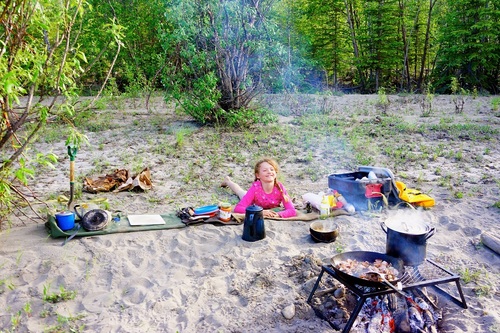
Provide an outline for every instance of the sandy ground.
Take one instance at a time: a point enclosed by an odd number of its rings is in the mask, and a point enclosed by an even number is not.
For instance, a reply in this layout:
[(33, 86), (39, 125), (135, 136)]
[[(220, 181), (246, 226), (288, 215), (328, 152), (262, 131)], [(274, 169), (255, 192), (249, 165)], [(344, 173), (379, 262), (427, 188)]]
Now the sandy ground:
[[(386, 235), (379, 224), (392, 218), (407, 219), (408, 209), (385, 209), (332, 218), (340, 227), (340, 235), (334, 243), (314, 243), (309, 236), (309, 222), (265, 220), (266, 238), (257, 242), (243, 241), (241, 225), (223, 226), (205, 224), (170, 230), (149, 231), (76, 238), (61, 247), (62, 240), (48, 237), (42, 221), (27, 208), (24, 215), (12, 215), (10, 229), (4, 225), (0, 235), (0, 328), (4, 331), (33, 332), (51, 331), (114, 332), (325, 332), (337, 331), (327, 321), (317, 317), (307, 299), (320, 270), (337, 253), (359, 250), (385, 253)], [(457, 115), (450, 96), (437, 96), (433, 102), (433, 115), (422, 118), (419, 97), (390, 96), (389, 114), (407, 124), (424, 125), (450, 123), (486, 126), (498, 131), (487, 140), (464, 134), (453, 135), (439, 131), (416, 133), (410, 137), (399, 135), (396, 122), (394, 133), (388, 136), (373, 132), (379, 147), (368, 147), (376, 165), (391, 169), (397, 179), (432, 196), (437, 201), (434, 208), (417, 212), (418, 217), (437, 231), (427, 242), (427, 257), (463, 277), (460, 281), (468, 307), (464, 309), (440, 295), (437, 303), (443, 314), (443, 323), (438, 332), (500, 332), (499, 287), (500, 256), (481, 242), (481, 234), (488, 233), (499, 238), (500, 209), (492, 206), (499, 201), (500, 160), (498, 111), (492, 110), (491, 97), (468, 98), (463, 114)], [(327, 176), (335, 172), (354, 171), (353, 152), (331, 155), (343, 146), (340, 138), (325, 138), (320, 146), (276, 147), (275, 142), (283, 142), (264, 130), (231, 132), (211, 127), (201, 127), (184, 116), (177, 115), (157, 99), (151, 111), (146, 111), (142, 100), (129, 100), (124, 104), (96, 112), (96, 119), (105, 116), (105, 129), (87, 133), (91, 146), (81, 147), (76, 160), (76, 175), (80, 182), (84, 176), (101, 175), (122, 167), (138, 172), (147, 165), (151, 170), (154, 188), (147, 192), (79, 194), (75, 201), (82, 203), (105, 197), (111, 210), (121, 210), (130, 214), (156, 214), (174, 211), (180, 207), (205, 205), (224, 201), (237, 202), (237, 198), (218, 185), (226, 173), (246, 187), (251, 181), (253, 164), (258, 156), (276, 156), (282, 168), (282, 179), (291, 195), (297, 198), (308, 192), (317, 193), (328, 188)], [(300, 130), (299, 116), (314, 111), (312, 105), (320, 105), (321, 112), (333, 118), (350, 115), (354, 124), (373, 124), (381, 118), (376, 106), (377, 96), (345, 95), (327, 97), (295, 96), (281, 99), (267, 97), (262, 101), (280, 114), (280, 127), (294, 133)], [(35, 151), (55, 153), (61, 158), (55, 169), (41, 169), (30, 187), (39, 198), (50, 201), (51, 209), (62, 209), (53, 200), (60, 195), (68, 195), (69, 185), (68, 176), (69, 162), (62, 139), (49, 142), (41, 141), (34, 146)], [(394, 139), (407, 151), (417, 154), (441, 150), (448, 152), (433, 159), (411, 159), (406, 163), (397, 163), (393, 154), (382, 151), (383, 142)], [(346, 305), (331, 295), (313, 298), (312, 306), (325, 314)], [(43, 300), (45, 294), (77, 291), (74, 299), (51, 303)], [(227, 153), (234, 137), (246, 142), (245, 146)], [(348, 319), (345, 311), (335, 317), (340, 325)], [(44, 205), (34, 205), (43, 216)], [(452, 283), (446, 287), (453, 293), (457, 290)], [(338, 282), (325, 281), (342, 289)], [(363, 332), (360, 326), (351, 331)]]

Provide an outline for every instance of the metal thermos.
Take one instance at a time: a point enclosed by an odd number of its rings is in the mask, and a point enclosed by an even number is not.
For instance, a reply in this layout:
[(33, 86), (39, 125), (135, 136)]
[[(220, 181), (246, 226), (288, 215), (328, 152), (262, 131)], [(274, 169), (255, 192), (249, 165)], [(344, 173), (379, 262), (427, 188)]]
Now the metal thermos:
[(245, 216), (243, 233), (242, 238), (243, 240), (252, 242), (260, 240), (266, 237), (265, 232), (264, 220), (263, 213), (263, 208), (256, 205), (252, 205), (247, 207)]

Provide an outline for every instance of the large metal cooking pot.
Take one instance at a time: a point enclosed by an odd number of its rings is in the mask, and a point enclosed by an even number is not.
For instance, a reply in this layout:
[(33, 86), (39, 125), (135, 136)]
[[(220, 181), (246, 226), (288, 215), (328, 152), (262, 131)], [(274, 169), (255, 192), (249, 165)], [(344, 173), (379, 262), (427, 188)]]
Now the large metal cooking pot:
[(350, 252), (345, 252), (334, 256), (331, 260), (333, 268), (339, 276), (348, 282), (362, 286), (372, 287), (387, 288), (387, 285), (382, 282), (367, 280), (347, 273), (342, 271), (337, 267), (341, 262), (345, 262), (349, 259), (361, 262), (365, 261), (372, 263), (378, 259), (383, 260), (391, 264), (398, 272), (397, 278), (388, 280), (391, 284), (395, 284), (402, 278), (404, 271), (403, 261), (397, 258), (382, 253), (362, 251), (354, 251)]
[(386, 254), (403, 260), (404, 264), (410, 266), (415, 266), (420, 264), (426, 259), (426, 247), (427, 241), (435, 232), (435, 228), (432, 228), (427, 224), (423, 222), (400, 222), (392, 221), (387, 223), (382, 222), (381, 225), (382, 230), (387, 234), (386, 243)]

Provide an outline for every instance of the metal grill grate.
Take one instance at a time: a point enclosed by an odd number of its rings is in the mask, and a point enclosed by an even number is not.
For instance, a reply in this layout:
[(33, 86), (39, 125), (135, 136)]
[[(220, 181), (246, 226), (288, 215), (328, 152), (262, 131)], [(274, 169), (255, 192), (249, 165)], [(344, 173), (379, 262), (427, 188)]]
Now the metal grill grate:
[[(432, 260), (426, 259), (423, 263), (417, 266), (405, 266), (405, 272), (399, 282), (402, 289), (407, 289), (418, 288), (426, 286), (431, 286), (437, 291), (446, 296), (463, 308), (468, 308), (459, 282), (460, 277), (434, 262)], [(325, 272), (343, 284), (347, 288), (357, 295), (358, 299), (355, 308), (352, 312), (347, 323), (342, 332), (345, 333), (349, 332), (352, 325), (365, 301), (368, 297), (384, 295), (397, 292), (391, 289), (361, 286), (345, 279), (338, 275), (330, 265), (324, 265), (308, 298), (309, 305)], [(449, 285), (450, 282), (455, 284), (460, 299), (450, 294), (450, 290), (446, 291), (437, 286), (443, 284)]]
[(405, 286), (426, 281), (428, 282), (437, 281), (441, 281), (442, 279), (453, 278), (458, 276), (446, 270), (442, 267), (431, 261), (426, 260), (420, 266), (405, 266), (404, 274), (401, 279), (401, 283)]

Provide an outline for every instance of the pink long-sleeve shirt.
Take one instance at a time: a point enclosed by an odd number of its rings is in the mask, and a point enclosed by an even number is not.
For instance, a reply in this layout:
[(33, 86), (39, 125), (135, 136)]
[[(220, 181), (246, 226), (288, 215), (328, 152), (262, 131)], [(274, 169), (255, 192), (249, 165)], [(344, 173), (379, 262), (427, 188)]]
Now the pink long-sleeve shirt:
[(265, 193), (260, 180), (256, 180), (251, 186), (245, 195), (235, 207), (233, 212), (245, 214), (247, 207), (253, 204), (257, 205), (265, 209), (271, 209), (279, 207), (282, 202), (285, 209), (278, 212), (278, 215), (283, 218), (296, 216), (297, 214), (295, 209), (290, 199), (286, 201), (284, 200), (284, 196), (288, 197), (286, 190), (282, 184), (278, 183), (282, 190), (282, 191), (275, 185), (271, 193)]

